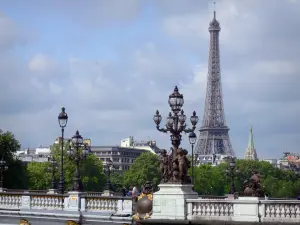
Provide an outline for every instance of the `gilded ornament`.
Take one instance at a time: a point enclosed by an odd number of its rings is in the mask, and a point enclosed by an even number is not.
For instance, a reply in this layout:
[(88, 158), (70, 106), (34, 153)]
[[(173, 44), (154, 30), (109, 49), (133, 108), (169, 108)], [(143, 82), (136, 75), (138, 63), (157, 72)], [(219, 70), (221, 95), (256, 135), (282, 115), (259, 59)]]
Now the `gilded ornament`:
[(21, 219), (19, 225), (31, 225), (27, 220), (23, 219)]

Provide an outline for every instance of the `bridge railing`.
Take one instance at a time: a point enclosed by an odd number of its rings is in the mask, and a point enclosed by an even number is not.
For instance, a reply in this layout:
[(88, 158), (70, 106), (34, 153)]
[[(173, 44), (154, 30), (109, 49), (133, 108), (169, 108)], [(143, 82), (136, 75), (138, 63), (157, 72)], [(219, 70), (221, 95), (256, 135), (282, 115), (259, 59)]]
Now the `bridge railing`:
[(131, 197), (115, 196), (94, 196), (86, 195), (82, 196), (81, 205), (81, 211), (92, 212), (112, 212), (116, 214), (128, 215), (132, 215), (133, 209), (133, 203), (132, 205), (133, 200)]
[(294, 222), (300, 222), (300, 201), (298, 200), (262, 200), (260, 201), (261, 211), (261, 218), (262, 222), (283, 222), (287, 221)]
[(205, 219), (214, 220), (221, 220), (225, 221), (230, 220), (230, 219), (233, 215), (233, 207), (234, 209), (232, 200), (216, 199), (188, 199), (187, 202), (187, 218), (190, 220), (207, 220)]
[(48, 193), (42, 192), (37, 193), (22, 191), (7, 191), (3, 192), (0, 192), (0, 210), (55, 210), (64, 211), (62, 210), (71, 211), (94, 212), (109, 212), (113, 214), (131, 215), (133, 211), (133, 201), (131, 197), (116, 196), (103, 196), (99, 193), (80, 193), (76, 195), (67, 193), (63, 195), (59, 194)]
[(211, 220), (234, 221), (269, 222), (300, 222), (300, 200), (263, 200), (258, 198), (246, 197), (241, 197), (241, 198), (232, 200), (216, 199), (186, 199), (187, 207), (187, 219), (191, 221)]
[(0, 209), (5, 209), (16, 210), (20, 209), (22, 202), (22, 193), (18, 192), (8, 192), (10, 193), (5, 192), (1, 192), (0, 195)]

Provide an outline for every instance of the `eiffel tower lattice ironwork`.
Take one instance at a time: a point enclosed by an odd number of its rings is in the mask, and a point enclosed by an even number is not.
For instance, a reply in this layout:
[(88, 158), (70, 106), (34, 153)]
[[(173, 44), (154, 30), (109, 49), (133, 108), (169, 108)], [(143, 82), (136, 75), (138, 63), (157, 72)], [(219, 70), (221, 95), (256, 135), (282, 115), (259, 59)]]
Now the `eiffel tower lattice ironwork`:
[(233, 156), (235, 155), (232, 147), (229, 135), (229, 129), (226, 125), (221, 84), (220, 63), (219, 40), (219, 33), (221, 29), (219, 23), (216, 19), (216, 13), (214, 10), (214, 17), (209, 26), (210, 37), (209, 58), (208, 69), (207, 84), (205, 105), (205, 109), (203, 118), (202, 125), (199, 130), (200, 134), (198, 138), (195, 150), (196, 154), (204, 156), (207, 155), (220, 155)]

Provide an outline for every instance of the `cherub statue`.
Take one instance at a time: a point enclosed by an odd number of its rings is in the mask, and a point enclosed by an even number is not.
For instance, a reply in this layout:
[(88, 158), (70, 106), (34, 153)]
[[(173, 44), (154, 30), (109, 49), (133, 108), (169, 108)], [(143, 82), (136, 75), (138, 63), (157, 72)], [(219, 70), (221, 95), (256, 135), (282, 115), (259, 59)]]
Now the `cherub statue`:
[(181, 182), (184, 182), (186, 179), (188, 164), (187, 165), (188, 160), (186, 156), (185, 151), (183, 149), (179, 148), (177, 151), (177, 156), (174, 160), (173, 158), (173, 163), (179, 164), (178, 165), (179, 173), (179, 177)]
[(169, 166), (169, 158), (167, 154), (167, 152), (164, 148), (161, 153), (160, 160), (160, 169), (162, 177), (163, 182), (167, 182), (168, 178)]

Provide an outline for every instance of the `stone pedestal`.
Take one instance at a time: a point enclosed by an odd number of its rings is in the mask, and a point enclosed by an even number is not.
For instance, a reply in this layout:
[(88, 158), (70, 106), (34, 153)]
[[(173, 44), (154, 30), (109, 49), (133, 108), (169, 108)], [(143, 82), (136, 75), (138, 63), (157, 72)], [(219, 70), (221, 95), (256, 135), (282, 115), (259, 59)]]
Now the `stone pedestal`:
[(102, 195), (100, 196), (113, 196), (114, 194), (115, 193), (109, 190), (104, 190)]
[(57, 192), (57, 190), (55, 189), (49, 189), (47, 193), (48, 194), (56, 194)]
[(6, 188), (0, 188), (0, 194), (2, 192), (6, 192)]
[(153, 213), (150, 219), (167, 220), (185, 220), (187, 216), (187, 208), (186, 199), (198, 199), (198, 194), (192, 190), (193, 185), (179, 184), (160, 184), (159, 187), (161, 189), (153, 194)]
[(235, 198), (234, 194), (227, 194), (226, 196), (226, 200), (231, 200), (235, 199)]

